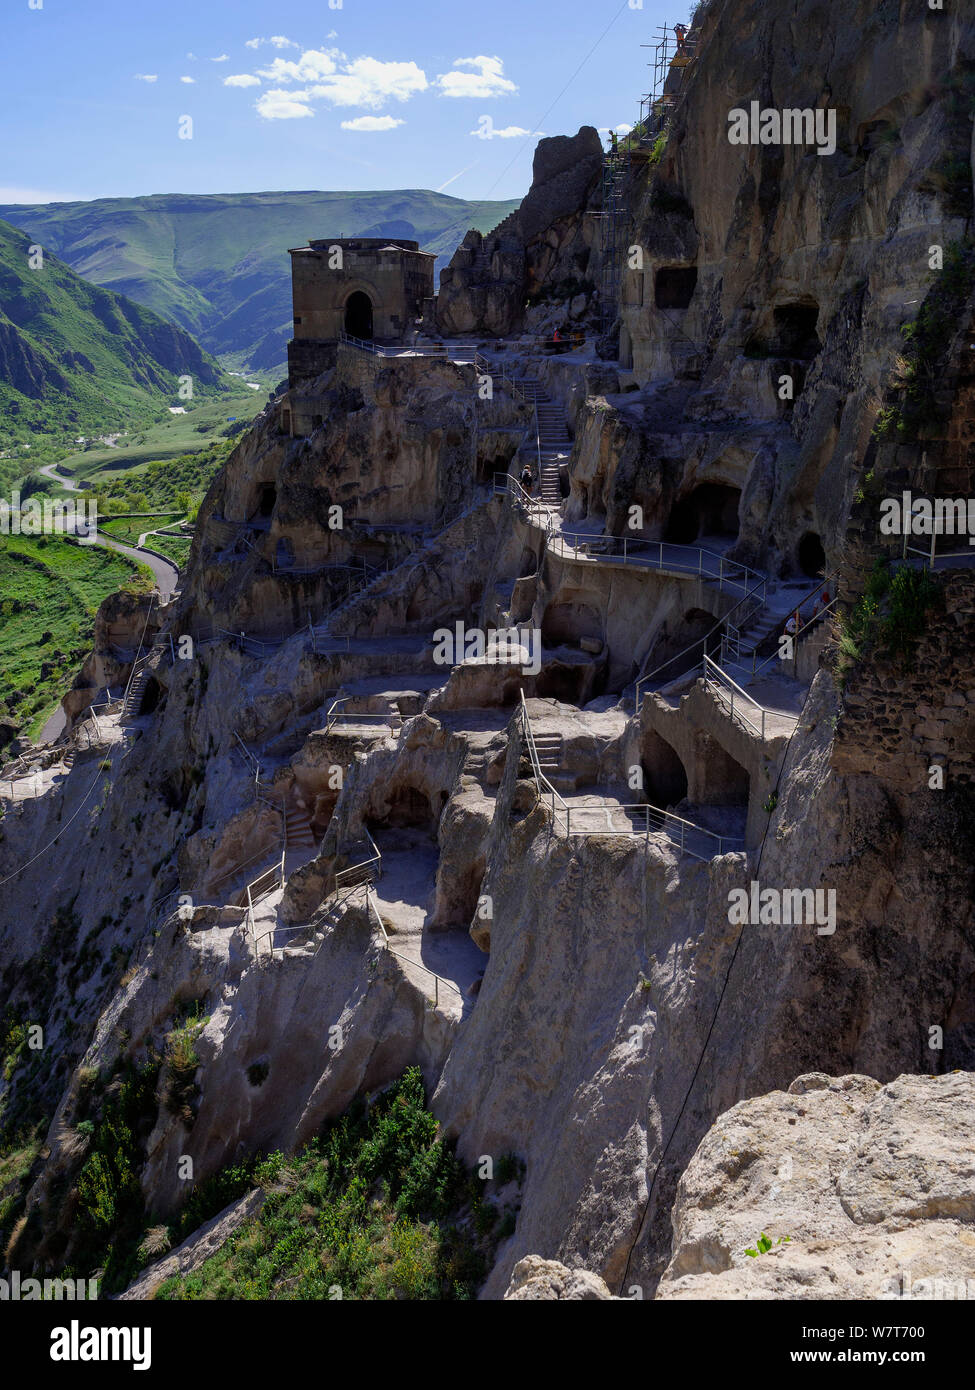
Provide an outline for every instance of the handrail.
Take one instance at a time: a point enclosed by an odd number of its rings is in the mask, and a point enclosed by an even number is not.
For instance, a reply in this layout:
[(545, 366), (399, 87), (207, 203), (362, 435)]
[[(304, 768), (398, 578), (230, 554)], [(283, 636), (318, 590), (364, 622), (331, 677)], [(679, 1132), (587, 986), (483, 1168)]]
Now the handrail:
[(496, 472), (494, 476), (493, 490), (496, 495), (503, 495), (514, 500), (532, 513), (532, 523), (540, 525), (548, 536), (558, 530), (558, 522), (546, 505), (538, 498), (534, 498), (524, 488), (514, 474)]
[[(565, 815), (565, 835), (572, 835), (572, 817), (575, 813), (577, 822), (599, 814), (621, 814), (629, 821), (639, 814), (643, 819), (645, 836), (649, 838), (652, 819), (658, 827), (668, 832), (671, 825), (680, 826), (679, 851), (703, 859), (702, 855), (688, 845), (688, 830), (717, 843), (716, 855), (721, 855), (727, 852), (740, 852), (744, 847), (743, 836), (722, 836), (702, 826), (678, 816), (666, 809), (648, 803), (571, 807), (545, 777), (541, 770), (523, 690), (520, 690), (520, 709), (534, 775), (540, 789), (544, 787), (552, 798), (553, 821), (557, 821), (558, 815)], [(633, 830), (615, 831), (609, 828), (605, 831), (576, 830), (578, 834), (595, 833), (632, 834)]]
[[(706, 655), (708, 641), (719, 628), (723, 627), (740, 608), (761, 590), (764, 598), (767, 594), (767, 580), (763, 579), (760, 584), (750, 591), (725, 615), (717, 620), (713, 627), (701, 638), (695, 640), (679, 653), (663, 662), (651, 672), (640, 677), (637, 681), (635, 691), (635, 712), (639, 713), (642, 701), (641, 687), (651, 681), (667, 666), (680, 659), (700, 644), (702, 648), (702, 655)], [(696, 671), (698, 663), (691, 669)]]
[(562, 809), (568, 814), (569, 807), (560, 794), (542, 773), (526, 703), (523, 688), (520, 688), (520, 711), (535, 777), (540, 789), (544, 786), (552, 799), (552, 809), (554, 817), (556, 799)]
[[(568, 540), (571, 549), (584, 554), (592, 554), (594, 559), (620, 560), (624, 563), (631, 563), (629, 551), (643, 547), (657, 549), (658, 555), (656, 563), (635, 557), (632, 562), (640, 564), (646, 563), (657, 569), (672, 569), (678, 572), (695, 572), (704, 579), (716, 580), (722, 588), (726, 583), (740, 585), (733, 575), (751, 576), (766, 584), (766, 578), (742, 563), (729, 560), (725, 555), (699, 547), (684, 546), (676, 543), (638, 538), (608, 536), (590, 537), (577, 545), (571, 545), (572, 539), (588, 534), (563, 531), (559, 534), (563, 553)], [(664, 549), (697, 556), (696, 572), (692, 566), (664, 561)], [(705, 555), (719, 562), (717, 573), (709, 572), (704, 563)], [(622, 557), (604, 548), (615, 543), (623, 547)]]
[[(457, 361), (463, 364), (473, 363), (478, 353), (477, 343), (457, 343), (438, 345), (383, 344), (359, 338), (340, 330), (339, 341), (355, 348), (383, 358), (414, 357), (431, 357)], [(460, 351), (470, 355), (463, 358), (455, 356)]]
[[(744, 690), (709, 656), (705, 655), (704, 663), (705, 671), (705, 683), (722, 691), (722, 682), (732, 687), (730, 698), (730, 715), (733, 720), (735, 716), (735, 692), (761, 713), (760, 726), (739, 708), (737, 712), (740, 719), (745, 725), (759, 733), (764, 742), (766, 735), (766, 714), (773, 714), (797, 724), (800, 718), (785, 711), (774, 711), (762, 705)], [(717, 675), (710, 674), (712, 668)]]
[(455, 983), (440, 976), (420, 961), (415, 960), (394, 949), (389, 943), (389, 939), (371, 888), (367, 884), (366, 889), (368, 912), (374, 913), (383, 941), (384, 947), (390, 954), (424, 972), (434, 979), (434, 1008), (439, 1007), (439, 988), (441, 984), (454, 992), (463, 1004), (463, 993)]
[[(377, 876), (382, 878), (382, 855), (367, 826), (363, 825), (362, 829), (364, 838), (368, 841), (372, 851), (372, 855), (366, 858), (335, 872), (335, 891), (338, 891), (339, 881), (373, 865), (378, 865)], [(326, 833), (319, 850), (319, 855), (324, 853)]]
[[(839, 593), (829, 603), (821, 608), (794, 633), (788, 635), (792, 638), (796, 655), (798, 655), (798, 643), (803, 634), (820, 622), (826, 613), (832, 611), (834, 607), (839, 601)], [(759, 665), (755, 666), (756, 653), (753, 653), (752, 668), (752, 677), (756, 676), (760, 673), (779, 660), (778, 654), (774, 653)], [(838, 578), (838, 571), (831, 578), (823, 581), (823, 586), (828, 587), (832, 580)]]

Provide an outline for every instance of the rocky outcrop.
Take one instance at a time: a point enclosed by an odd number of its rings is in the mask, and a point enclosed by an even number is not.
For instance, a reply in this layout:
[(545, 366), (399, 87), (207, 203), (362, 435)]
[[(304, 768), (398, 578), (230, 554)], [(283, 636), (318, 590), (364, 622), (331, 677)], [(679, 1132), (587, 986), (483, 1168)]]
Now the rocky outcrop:
[(552, 137), (539, 141), (534, 158), (532, 187), (520, 207), (486, 236), (471, 230), (441, 276), (437, 307), (437, 328), (445, 334), (506, 337), (533, 320), (525, 314), (526, 300), (558, 304), (565, 316), (581, 321), (595, 291), (592, 227), (586, 225), (584, 214), (602, 166), (602, 146), (595, 128), (583, 126), (575, 137)]
[(584, 1270), (570, 1269), (556, 1261), (547, 1261), (535, 1256), (529, 1256), (519, 1262), (513, 1271), (511, 1282), (504, 1296), (506, 1301), (595, 1300), (611, 1300), (613, 1296), (602, 1279)]
[(674, 1251), (657, 1291), (656, 1299), (969, 1299), (975, 1286), (975, 1075), (960, 1073), (937, 1076), (900, 1076), (884, 1085), (862, 1074), (834, 1077), (816, 1073), (801, 1076), (785, 1090), (742, 1102), (723, 1114), (701, 1143), (679, 1182), (673, 1213)]

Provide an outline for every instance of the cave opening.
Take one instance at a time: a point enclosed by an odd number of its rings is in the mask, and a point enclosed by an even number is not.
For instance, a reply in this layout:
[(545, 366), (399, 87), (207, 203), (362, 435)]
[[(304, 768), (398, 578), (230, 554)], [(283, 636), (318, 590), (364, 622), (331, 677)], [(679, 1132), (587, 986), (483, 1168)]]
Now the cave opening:
[(747, 770), (712, 737), (704, 735), (699, 745), (701, 761), (700, 765), (702, 789), (700, 799), (705, 804), (747, 807), (750, 793), (750, 776)]
[(275, 483), (261, 483), (258, 504), (258, 515), (263, 518), (271, 518), (276, 504), (277, 492)]
[(647, 800), (651, 805), (664, 809), (677, 805), (688, 795), (688, 777), (680, 757), (672, 745), (654, 731), (649, 730), (644, 740), (641, 761)]
[(670, 266), (658, 268), (655, 277), (655, 304), (657, 308), (682, 310), (689, 307), (697, 282), (697, 266), (686, 267)]
[(776, 306), (773, 313), (776, 348), (777, 354), (790, 358), (808, 361), (815, 357), (822, 348), (817, 333), (819, 306), (814, 302), (796, 302)]
[(803, 574), (811, 578), (819, 578), (824, 575), (826, 566), (826, 558), (825, 551), (820, 538), (816, 533), (806, 532), (799, 542), (797, 554), (799, 567)]
[(722, 536), (737, 537), (739, 532), (738, 510), (741, 498), (741, 490), (724, 484), (704, 483), (699, 485), (687, 496), (678, 500), (671, 510), (664, 536), (665, 542), (676, 544), (691, 544), (702, 536)]

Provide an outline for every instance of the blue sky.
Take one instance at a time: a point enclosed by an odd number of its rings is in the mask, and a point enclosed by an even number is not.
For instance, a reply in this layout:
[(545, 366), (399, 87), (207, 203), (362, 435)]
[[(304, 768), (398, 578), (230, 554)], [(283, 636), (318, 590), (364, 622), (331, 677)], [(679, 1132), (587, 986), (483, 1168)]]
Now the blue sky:
[(529, 186), (536, 134), (573, 134), (582, 123), (607, 128), (635, 121), (648, 78), (646, 49), (660, 23), (684, 20), (692, 7), (684, 0), (668, 12), (658, 0), (587, 0), (331, 0), (62, 0), (5, 0), (0, 23), (0, 78), (4, 95), (0, 120), (0, 202), (257, 190), (434, 188), (465, 198), (521, 197)]

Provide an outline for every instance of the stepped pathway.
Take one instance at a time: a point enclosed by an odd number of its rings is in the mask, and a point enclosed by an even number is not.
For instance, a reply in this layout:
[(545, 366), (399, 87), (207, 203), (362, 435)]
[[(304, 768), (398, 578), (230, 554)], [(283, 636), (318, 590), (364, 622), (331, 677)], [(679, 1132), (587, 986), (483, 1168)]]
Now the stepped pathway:
[(539, 765), (546, 774), (559, 771), (561, 766), (563, 746), (562, 734), (538, 732), (535, 737), (535, 745), (538, 756)]
[(560, 475), (560, 462), (568, 458), (573, 448), (573, 441), (569, 437), (564, 408), (548, 394), (537, 378), (526, 374), (511, 378), (526, 400), (534, 404), (537, 415), (539, 451), (541, 473), (539, 495), (541, 502), (548, 507), (559, 508), (562, 502)]
[(315, 849), (317, 845), (307, 808), (290, 799), (285, 806), (285, 826), (286, 846), (287, 852)]
[(168, 650), (168, 641), (164, 638), (158, 635), (150, 648), (141, 652), (135, 659), (131, 676), (125, 692), (121, 716), (123, 721), (133, 720), (139, 716), (146, 686), (150, 676), (149, 664), (152, 657), (157, 654)]
[(469, 922), (457, 923), (454, 928), (431, 931), (426, 928), (435, 897), (439, 848), (435, 837), (418, 828), (386, 829), (373, 832), (382, 855), (382, 874), (374, 886), (374, 898), (391, 945), (412, 984), (427, 994), (431, 993), (430, 970), (447, 982), (439, 988), (439, 1010), (457, 1019), (464, 1011), (470, 988), (484, 973), (485, 957), (468, 935)]

